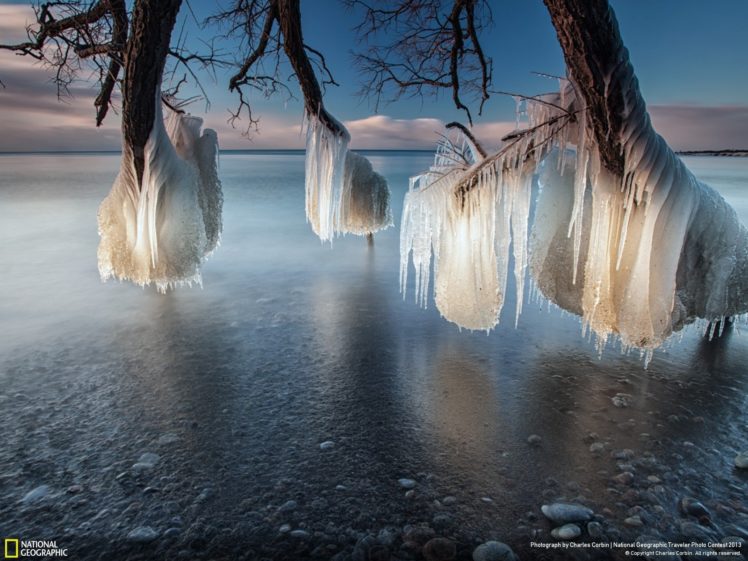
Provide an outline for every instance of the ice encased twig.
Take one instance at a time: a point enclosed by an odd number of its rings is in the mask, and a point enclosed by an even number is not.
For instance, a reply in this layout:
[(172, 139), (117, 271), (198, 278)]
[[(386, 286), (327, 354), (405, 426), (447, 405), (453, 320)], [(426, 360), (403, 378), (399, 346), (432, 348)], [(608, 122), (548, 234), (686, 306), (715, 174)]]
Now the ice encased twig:
[(307, 115), (307, 130), (305, 176), (307, 220), (322, 241), (330, 241), (338, 234), (350, 233), (361, 235), (372, 233), (392, 225), (389, 188), (384, 177), (374, 171), (369, 161), (364, 157), (348, 150), (350, 135), (343, 125), (335, 120), (337, 130), (330, 129), (316, 116)]
[(202, 119), (170, 110), (165, 125), (159, 95), (154, 125), (145, 148), (145, 165), (142, 182), (138, 182), (131, 150), (125, 145), (120, 170), (112, 189), (99, 208), (98, 221), (100, 240), (98, 251), (99, 272), (103, 280), (114, 278), (131, 281), (142, 286), (153, 284), (162, 292), (173, 286), (184, 283), (201, 282), (200, 263), (219, 243), (222, 225), (222, 192), (217, 173), (218, 153), (217, 134), (208, 128), (200, 135)]

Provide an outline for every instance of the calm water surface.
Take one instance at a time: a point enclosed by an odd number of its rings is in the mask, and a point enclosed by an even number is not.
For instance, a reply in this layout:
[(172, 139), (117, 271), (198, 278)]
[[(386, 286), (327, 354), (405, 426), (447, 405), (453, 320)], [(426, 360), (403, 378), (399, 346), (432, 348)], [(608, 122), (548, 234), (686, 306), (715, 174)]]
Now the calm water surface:
[[(229, 154), (220, 161), (225, 197), (223, 243), (203, 267), (204, 287), (182, 288), (164, 295), (121, 282), (100, 283), (96, 265), (96, 211), (118, 171), (119, 155), (0, 155), (0, 534), (55, 538), (83, 551), (100, 538), (116, 543), (136, 526), (148, 525), (163, 533), (177, 515), (188, 529), (204, 525), (206, 548), (221, 541), (221, 532), (239, 532), (248, 559), (277, 538), (282, 523), (316, 532), (368, 531), (424, 522), (464, 542), (498, 538), (524, 551), (534, 528), (547, 537), (548, 525), (525, 515), (552, 499), (578, 499), (605, 513), (611, 527), (621, 524), (632, 506), (611, 481), (628, 449), (639, 459), (636, 488), (646, 492), (648, 474), (663, 480), (654, 512), (668, 537), (679, 518), (674, 504), (682, 495), (696, 496), (712, 510), (716, 526), (747, 525), (746, 478), (731, 467), (736, 452), (748, 448), (748, 337), (734, 331), (712, 344), (690, 331), (656, 354), (646, 371), (638, 355), (622, 356), (612, 347), (599, 359), (593, 344), (581, 339), (578, 319), (528, 303), (516, 330), (513, 326), (514, 302), (507, 302), (501, 324), (490, 335), (460, 331), (432, 309), (422, 310), (398, 292), (399, 229), (378, 233), (372, 249), (361, 238), (347, 237), (322, 246), (304, 218), (303, 154)], [(748, 224), (748, 158), (687, 158), (694, 172), (721, 192)], [(429, 167), (430, 153), (369, 153), (372, 163), (390, 182), (397, 223), (408, 176)], [(153, 473), (127, 487), (122, 477), (143, 452), (156, 452), (162, 457)], [(15, 508), (26, 492), (45, 484), (49, 494), (41, 503)], [(306, 555), (313, 546), (295, 543), (279, 546), (289, 557)], [(406, 499), (397, 479), (416, 479), (416, 496)], [(276, 515), (278, 506), (292, 499), (299, 505), (291, 514)], [(187, 541), (174, 547), (204, 556)], [(449, 509), (438, 503), (447, 495), (458, 499)], [(541, 436), (541, 446), (527, 445), (531, 434)], [(334, 448), (320, 451), (320, 442), (334, 440)], [(257, 525), (238, 529), (250, 517)], [(622, 395), (625, 408), (612, 403)]]

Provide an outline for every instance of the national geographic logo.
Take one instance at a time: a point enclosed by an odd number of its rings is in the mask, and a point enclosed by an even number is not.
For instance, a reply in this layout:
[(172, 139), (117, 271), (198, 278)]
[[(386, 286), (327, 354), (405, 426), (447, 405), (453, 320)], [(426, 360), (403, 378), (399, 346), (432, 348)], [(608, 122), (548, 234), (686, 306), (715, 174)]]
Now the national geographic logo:
[(56, 541), (46, 540), (20, 540), (16, 538), (5, 538), (3, 551), (5, 559), (12, 559), (42, 557), (60, 557), (64, 558), (68, 556), (67, 549), (58, 547)]

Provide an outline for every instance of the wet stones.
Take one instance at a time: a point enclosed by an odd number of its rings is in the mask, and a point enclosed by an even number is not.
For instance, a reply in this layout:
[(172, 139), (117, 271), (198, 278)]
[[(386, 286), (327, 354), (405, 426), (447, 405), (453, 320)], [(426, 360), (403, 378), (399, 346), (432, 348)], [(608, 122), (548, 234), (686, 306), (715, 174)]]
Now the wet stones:
[(132, 466), (132, 470), (137, 473), (153, 469), (159, 461), (161, 457), (157, 454), (148, 452), (141, 455), (137, 462)]
[(400, 478), (402, 479), (398, 479), (398, 483), (401, 488), (409, 490), (415, 488), (416, 484), (416, 481), (412, 479), (406, 478)]
[(328, 440), (323, 442), (318, 446), (322, 450), (329, 450), (335, 447), (335, 442), (333, 441)]
[(577, 522), (586, 522), (592, 520), (594, 514), (592, 510), (584, 506), (572, 503), (554, 503), (550, 505), (542, 505), (541, 511), (548, 519), (557, 524), (563, 524)]
[(574, 539), (580, 536), (582, 532), (580, 527), (575, 524), (570, 523), (553, 529), (550, 535), (556, 539), (563, 540), (569, 540)]
[(292, 512), (297, 509), (298, 503), (294, 500), (288, 500), (282, 505), (278, 508), (278, 512), (286, 514)]
[(493, 541), (489, 541), (480, 545), (474, 550), (472, 555), (473, 561), (518, 561), (516, 556), (511, 548), (507, 545), (501, 542)]

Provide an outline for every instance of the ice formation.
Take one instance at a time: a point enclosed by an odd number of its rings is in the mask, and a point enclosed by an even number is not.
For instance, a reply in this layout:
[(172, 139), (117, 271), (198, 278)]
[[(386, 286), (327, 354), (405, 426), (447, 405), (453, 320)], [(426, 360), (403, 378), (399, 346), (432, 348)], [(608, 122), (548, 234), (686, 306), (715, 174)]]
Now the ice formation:
[[(526, 101), (529, 126), (509, 137), (508, 145), (495, 155), (482, 159), (454, 142), (443, 142), (428, 173), (413, 179), (404, 204), (401, 233), (401, 290), (406, 289), (409, 258), (415, 267), (416, 300), (425, 305), (428, 295), (430, 261), (433, 255), (434, 295), (437, 307), (446, 319), (471, 329), (489, 329), (497, 324), (503, 303), (509, 264), (508, 249), (512, 245), (517, 289), (517, 315), (521, 310), (527, 266), (541, 294), (562, 308), (581, 316), (584, 328), (594, 333), (601, 348), (612, 334), (625, 346), (649, 351), (661, 345), (671, 333), (696, 320), (714, 321), (748, 312), (748, 233), (732, 209), (713, 189), (698, 181), (652, 128), (640, 97), (629, 97), (622, 143), (625, 166), (623, 177), (615, 177), (603, 168), (570, 82), (562, 80), (560, 93)], [(531, 183), (538, 170), (540, 188), (528, 253), (528, 230)]]
[(345, 160), (343, 186), (340, 205), (340, 232), (361, 235), (369, 234), (390, 227), (392, 223), (392, 214), (390, 204), (390, 192), (387, 182), (384, 177), (374, 171), (372, 165), (368, 159), (352, 151), (348, 151)]
[(331, 241), (335, 235), (347, 233), (365, 235), (391, 226), (390, 193), (386, 180), (373, 170), (370, 162), (364, 157), (348, 150), (350, 135), (343, 125), (335, 120), (339, 131), (330, 130), (317, 116), (307, 116), (307, 127), (305, 179), (306, 189), (306, 214), (314, 232), (324, 241)]
[(131, 281), (142, 286), (155, 284), (160, 292), (181, 283), (201, 282), (200, 263), (219, 243), (222, 226), (222, 190), (217, 173), (218, 145), (216, 132), (207, 128), (200, 136), (202, 119), (170, 109), (165, 124), (159, 95), (154, 125), (145, 148), (145, 166), (142, 183), (138, 182), (131, 151), (124, 147), (120, 172), (111, 191), (99, 207), (98, 222), (100, 241), (98, 252), (99, 271), (103, 280), (114, 278)]

